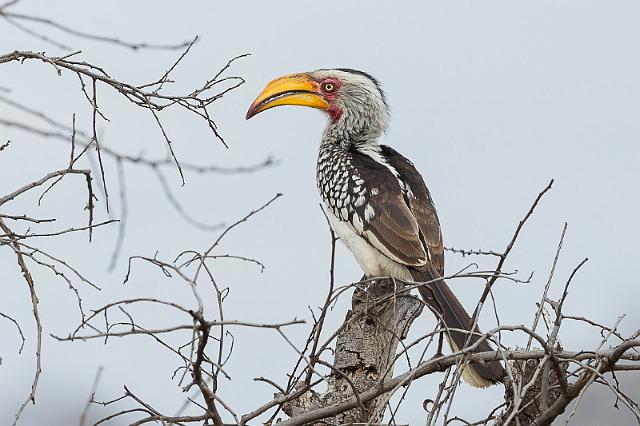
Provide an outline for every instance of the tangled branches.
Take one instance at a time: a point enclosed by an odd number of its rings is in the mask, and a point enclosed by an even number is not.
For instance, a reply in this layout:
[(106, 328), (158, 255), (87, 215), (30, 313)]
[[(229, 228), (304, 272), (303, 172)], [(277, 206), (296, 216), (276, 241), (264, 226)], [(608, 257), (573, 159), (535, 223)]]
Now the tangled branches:
[[(163, 89), (167, 83), (171, 83), (170, 74), (187, 54), (197, 40), (196, 36), (180, 56), (162, 76), (154, 81), (137, 85), (121, 81), (112, 77), (101, 67), (82, 61), (73, 60), (82, 52), (78, 51), (59, 57), (52, 57), (43, 53), (24, 51), (16, 51), (0, 56), (0, 65), (11, 62), (21, 62), (36, 60), (51, 65), (59, 77), (64, 71), (73, 73), (78, 77), (82, 91), (93, 110), (92, 133), (89, 145), (94, 145), (100, 162), (102, 178), (104, 184), (104, 168), (102, 164), (100, 144), (98, 140), (96, 127), (98, 117), (108, 121), (107, 117), (102, 113), (98, 106), (97, 86), (101, 83), (121, 94), (126, 100), (139, 107), (148, 110), (152, 115), (166, 143), (184, 184), (184, 173), (173, 149), (172, 142), (160, 119), (159, 112), (168, 108), (179, 107), (203, 119), (215, 136), (226, 146), (208, 109), (212, 103), (221, 98), (227, 93), (245, 83), (241, 77), (220, 77), (231, 65), (234, 61), (248, 55), (241, 55), (231, 59), (220, 71), (209, 79), (200, 87), (186, 94), (176, 95), (164, 93)], [(211, 91), (226, 83), (232, 83), (213, 93)], [(105, 193), (108, 193), (105, 185)]]
[[(91, 121), (88, 132), (77, 128), (75, 113), (70, 126), (58, 121), (49, 115), (11, 97), (11, 88), (1, 88), (0, 102), (46, 125), (39, 128), (31, 122), (20, 122), (10, 116), (0, 117), (0, 126), (19, 130), (32, 137), (54, 139), (65, 142), (69, 149), (67, 167), (43, 172), (42, 177), (23, 184), (0, 196), (0, 248), (5, 248), (14, 254), (16, 263), (29, 290), (36, 334), (35, 369), (30, 392), (16, 413), (14, 423), (18, 421), (29, 402), (35, 403), (42, 362), (43, 326), (39, 311), (37, 284), (30, 270), (35, 266), (42, 268), (65, 282), (76, 298), (81, 321), (92, 318), (85, 313), (80, 283), (94, 290), (101, 290), (80, 269), (35, 243), (41, 238), (54, 239), (73, 233), (86, 232), (90, 242), (95, 229), (118, 223), (118, 237), (110, 263), (113, 270), (122, 247), (127, 223), (127, 200), (125, 166), (146, 167), (153, 170), (162, 191), (171, 204), (189, 224), (208, 230), (221, 229), (219, 224), (204, 224), (194, 219), (173, 195), (167, 182), (163, 169), (172, 168), (178, 171), (184, 186), (186, 173), (211, 174), (240, 174), (258, 171), (273, 164), (270, 158), (255, 165), (232, 167), (181, 162), (174, 152), (174, 142), (162, 119), (162, 111), (180, 109), (205, 123), (213, 136), (226, 145), (211, 112), (211, 105), (245, 82), (241, 77), (225, 75), (235, 61), (248, 55), (240, 55), (233, 58), (199, 85), (183, 93), (172, 93), (170, 89), (176, 85), (172, 75), (197, 42), (197, 37), (189, 42), (175, 45), (157, 45), (146, 43), (131, 43), (118, 38), (101, 36), (79, 31), (45, 18), (15, 12), (18, 1), (14, 0), (0, 5), (0, 22), (8, 23), (28, 34), (71, 53), (61, 55), (18, 50), (0, 55), (0, 66), (8, 67), (14, 64), (25, 67), (27, 63), (39, 63), (52, 68), (58, 76), (67, 74), (75, 76), (90, 110)], [(159, 73), (159, 77), (143, 83), (135, 83), (115, 77), (106, 71), (106, 67), (79, 59), (83, 52), (71, 48), (37, 31), (30, 26), (35, 23), (85, 40), (104, 42), (136, 51), (151, 49), (181, 51), (166, 70)], [(108, 113), (99, 106), (100, 93), (104, 89), (120, 94), (127, 103), (149, 113), (168, 149), (167, 158), (153, 158), (118, 151), (99, 138), (98, 128), (101, 122), (109, 122)], [(53, 217), (39, 218), (24, 209), (30, 195), (40, 191), (36, 204), (41, 205), (53, 188), (81, 176), (86, 188), (86, 199), (79, 207), (86, 211), (87, 224), (60, 229), (50, 229), (61, 218)], [(111, 219), (96, 223), (96, 210), (102, 208), (110, 215), (109, 178), (105, 164), (109, 161), (114, 161), (118, 174), (120, 214), (118, 219)], [(21, 353), (26, 339), (20, 324), (8, 313), (0, 312), (1, 318), (14, 324), (22, 340)], [(15, 147), (10, 140), (0, 144), (0, 154)], [(97, 192), (95, 180), (100, 184)], [(67, 200), (70, 208), (74, 202)], [(95, 161), (98, 170), (92, 168)]]
[[(438, 324), (415, 335), (417, 317), (425, 310), (423, 302), (410, 294), (418, 284), (381, 278), (346, 284), (335, 282), (336, 236), (330, 233), (330, 275), (326, 296), (319, 307), (309, 309), (308, 325), (299, 311), (290, 312), (289, 321), (251, 321), (226, 315), (225, 302), (230, 290), (215, 273), (214, 264), (228, 258), (264, 269), (262, 261), (240, 254), (229, 254), (222, 249), (224, 238), (275, 202), (279, 194), (227, 227), (198, 220), (180, 203), (168, 184), (167, 171), (177, 171), (184, 185), (189, 174), (242, 174), (255, 172), (275, 164), (270, 157), (256, 164), (235, 167), (184, 162), (175, 151), (177, 140), (163, 113), (170, 110), (182, 111), (208, 129), (210, 136), (227, 145), (213, 116), (213, 104), (244, 83), (243, 77), (227, 75), (235, 61), (247, 55), (237, 55), (201, 82), (181, 92), (173, 77), (196, 48), (197, 39), (173, 45), (131, 42), (115, 37), (85, 33), (43, 17), (15, 13), (16, 0), (0, 5), (0, 21), (66, 52), (57, 55), (39, 51), (17, 50), (0, 54), (1, 67), (45, 66), (57, 74), (74, 76), (91, 116), (83, 131), (73, 115), (68, 125), (14, 97), (10, 89), (0, 88), (0, 102), (33, 120), (22, 122), (11, 116), (0, 117), (0, 125), (31, 137), (64, 142), (64, 167), (51, 167), (0, 195), (0, 245), (27, 287), (35, 332), (35, 362), (30, 391), (16, 411), (15, 424), (27, 406), (35, 402), (43, 364), (42, 355), (46, 343), (35, 268), (65, 282), (78, 304), (79, 320), (74, 330), (52, 338), (75, 345), (83, 341), (145, 338), (177, 360), (175, 369), (165, 371), (186, 395), (182, 409), (177, 412), (151, 404), (149, 397), (136, 389), (135, 376), (118, 397), (100, 399), (100, 370), (79, 423), (88, 424), (90, 411), (96, 404), (111, 411), (94, 424), (122, 421), (138, 424), (158, 422), (180, 424), (248, 425), (257, 423), (290, 425), (401, 422), (407, 393), (428, 375), (442, 380), (424, 402), (427, 424), (548, 424), (566, 412), (570, 422), (589, 387), (602, 385), (640, 422), (639, 404), (621, 387), (616, 374), (640, 370), (640, 330), (626, 335), (620, 329), (623, 316), (606, 325), (565, 308), (570, 289), (588, 263), (581, 261), (566, 279), (558, 300), (549, 297), (567, 230), (563, 228), (551, 269), (536, 306), (523, 300), (523, 308), (532, 305), (530, 326), (502, 324), (493, 296), (497, 283), (530, 284), (532, 278), (507, 269), (506, 265), (530, 219), (554, 182), (542, 189), (502, 250), (449, 249), (463, 256), (484, 256), (498, 263), (483, 271), (474, 264), (445, 278), (483, 283), (483, 291), (474, 309), (473, 322), (477, 323), (483, 310), (491, 306), (497, 323), (472, 344), (447, 354), (442, 341), (451, 330)], [(184, 221), (200, 230), (219, 233), (208, 247), (179, 252), (172, 260), (158, 254), (129, 256), (124, 283), (170, 279), (176, 290), (187, 288), (190, 300), (145, 296), (125, 297), (87, 311), (83, 292), (102, 289), (77, 267), (37, 242), (83, 232), (91, 242), (93, 233), (118, 225), (118, 236), (109, 265), (115, 267), (123, 246), (128, 214), (127, 169), (137, 167), (148, 169), (160, 191)], [(229, 362), (234, 352), (234, 330), (240, 328), (258, 329), (276, 335), (283, 348), (297, 357), (285, 379), (260, 376), (253, 379), (275, 393), (254, 407), (237, 407), (230, 403), (222, 383), (230, 380)], [(134, 50), (158, 49), (176, 53), (155, 78), (133, 83), (107, 71), (107, 67), (80, 59), (83, 53), (36, 30), (35, 24), (72, 36)], [(166, 157), (155, 158), (119, 150), (101, 138), (97, 129), (110, 115), (99, 101), (105, 92), (116, 93), (125, 103), (146, 114), (168, 152)], [(461, 372), (468, 364), (499, 360), (506, 364), (505, 397), (479, 419), (462, 419), (453, 404), (459, 394)], [(69, 211), (75, 207), (82, 212), (82, 222), (58, 227), (60, 217), (40, 217), (26, 206), (30, 195), (36, 195), (38, 205), (61, 195), (51, 188), (62, 188), (61, 182), (81, 186), (81, 197), (64, 199)], [(599, 331), (603, 338), (595, 347), (576, 349), (563, 347), (559, 335), (569, 321)], [(28, 337), (19, 321), (0, 311), (0, 319), (9, 323), (20, 339), (20, 354)], [(351, 295), (351, 308), (337, 327), (331, 326), (337, 304)], [(485, 339), (491, 342), (496, 351), (478, 353), (473, 350)], [(292, 331), (306, 326), (306, 337), (301, 344), (292, 337)], [(0, 141), (0, 156), (16, 148), (15, 143)], [(518, 341), (517, 347), (507, 346), (502, 338), (508, 333)], [(150, 324), (142, 312), (149, 306), (157, 313)], [(140, 265), (151, 265), (157, 274), (139, 274)], [(110, 203), (111, 184), (116, 181), (118, 200)], [(113, 217), (100, 222), (98, 214), (103, 210)], [(109, 176), (110, 162), (117, 172), (117, 181)], [(120, 205), (116, 215), (112, 205)]]
[[(473, 344), (448, 354), (443, 353), (443, 337), (452, 330), (440, 325), (410, 341), (406, 341), (408, 331), (424, 307), (423, 301), (410, 294), (417, 284), (385, 279), (365, 280), (337, 287), (333, 277), (336, 237), (331, 233), (331, 277), (325, 304), (310, 312), (313, 320), (304, 346), (296, 346), (285, 332), (285, 327), (304, 323), (296, 319), (283, 323), (262, 324), (225, 320), (223, 305), (228, 289), (220, 287), (209, 264), (219, 258), (214, 252), (224, 236), (270, 204), (275, 198), (232, 225), (206, 250), (181, 252), (172, 263), (155, 258), (137, 257), (129, 260), (148, 262), (160, 269), (165, 277), (177, 277), (191, 289), (195, 304), (193, 308), (162, 300), (146, 298), (121, 300), (99, 308), (69, 335), (58, 339), (68, 341), (146, 335), (177, 356), (181, 364), (173, 373), (185, 392), (192, 391), (185, 404), (202, 412), (190, 415), (170, 415), (156, 409), (126, 386), (124, 395), (112, 400), (91, 402), (109, 406), (129, 401), (135, 405), (116, 411), (95, 424), (100, 424), (116, 417), (144, 414), (131, 423), (142, 424), (150, 422), (224, 424), (223, 418), (233, 419), (232, 424), (248, 425), (260, 418), (262, 423), (286, 426), (313, 424), (379, 423), (386, 417), (389, 424), (396, 424), (396, 417), (410, 387), (424, 377), (443, 373), (443, 379), (434, 396), (425, 401), (428, 424), (549, 424), (574, 404), (569, 421), (587, 389), (594, 384), (605, 385), (636, 419), (640, 419), (640, 411), (636, 402), (623, 391), (615, 376), (616, 372), (640, 370), (640, 330), (626, 337), (618, 331), (622, 316), (610, 328), (583, 317), (566, 314), (563, 308), (570, 285), (587, 260), (580, 261), (565, 283), (561, 298), (555, 301), (548, 298), (549, 287), (553, 281), (554, 266), (534, 314), (533, 326), (499, 324), (487, 331)], [(230, 378), (224, 368), (234, 345), (226, 343), (224, 330), (235, 326), (264, 328), (275, 331), (298, 356), (285, 384), (263, 376), (253, 379), (274, 387), (275, 397), (249, 412), (240, 414), (226, 401), (218, 387), (219, 376)], [(502, 360), (506, 363), (505, 398), (487, 416), (477, 420), (464, 420), (452, 412), (452, 404), (459, 388), (462, 369), (468, 364), (496, 360)], [(464, 270), (445, 278), (484, 280), (491, 295), (493, 283), (500, 280), (516, 283), (530, 282), (502, 268), (522, 229), (543, 196), (550, 189), (549, 185), (539, 196), (518, 226), (494, 270), (480, 271)], [(598, 347), (588, 350), (566, 350), (559, 345), (559, 331), (566, 320), (578, 321), (601, 330), (603, 338)], [(129, 308), (145, 302), (181, 312), (191, 322), (162, 327), (140, 325)], [(324, 330), (325, 322), (337, 300), (354, 289), (352, 307), (339, 327), (329, 331)], [(210, 283), (217, 301), (215, 319), (205, 319), (202, 300), (212, 298), (201, 293), (203, 286), (197, 281), (201, 271), (204, 279)], [(509, 348), (501, 342), (505, 332), (519, 336), (523, 347)], [(164, 335), (184, 332), (185, 345), (175, 347), (165, 341)], [(478, 353), (473, 350), (484, 340), (492, 341), (497, 350)], [(566, 233), (565, 224), (554, 261), (556, 265)], [(541, 321), (547, 328), (546, 335), (536, 331)], [(289, 420), (278, 421), (281, 410), (290, 416)], [(118, 312), (122, 319), (113, 321), (111, 312)], [(104, 318), (105, 326), (96, 325), (97, 318)], [(328, 384), (325, 393), (318, 390), (322, 384)], [(405, 371), (394, 372), (403, 364), (407, 365)], [(476, 307), (476, 313), (482, 309), (482, 298)], [(255, 259), (240, 258), (259, 264)]]
[[(220, 375), (231, 378), (224, 368), (233, 350), (233, 335), (229, 333), (228, 328), (247, 327), (270, 329), (281, 335), (284, 341), (292, 345), (284, 331), (286, 327), (303, 324), (302, 320), (295, 319), (281, 323), (254, 323), (241, 320), (225, 320), (223, 302), (230, 289), (221, 287), (215, 278), (210, 264), (218, 259), (231, 257), (260, 264), (257, 260), (237, 256), (219, 255), (212, 253), (230, 231), (267, 207), (281, 195), (278, 194), (261, 207), (251, 212), (224, 230), (210, 247), (203, 251), (186, 251), (179, 254), (173, 262), (166, 262), (155, 257), (151, 258), (137, 256), (129, 259), (129, 269), (125, 278), (126, 283), (131, 277), (133, 262), (140, 261), (150, 263), (159, 269), (166, 278), (177, 277), (191, 289), (195, 306), (190, 308), (171, 301), (151, 298), (126, 299), (107, 304), (86, 317), (72, 333), (65, 337), (53, 336), (60, 341), (103, 339), (139, 335), (151, 336), (155, 342), (178, 357), (182, 365), (173, 371), (173, 378), (179, 376), (178, 385), (187, 393), (195, 386), (204, 405), (189, 397), (187, 401), (203, 409), (203, 414), (194, 416), (175, 416), (163, 414), (135, 395), (126, 386), (124, 396), (100, 404), (110, 406), (125, 400), (132, 400), (138, 404), (137, 408), (122, 410), (103, 419), (96, 424), (136, 412), (143, 412), (147, 417), (136, 420), (136, 424), (160, 421), (167, 423), (180, 423), (210, 421), (217, 426), (223, 424), (216, 404), (221, 405), (238, 423), (239, 417), (229, 405), (218, 395), (218, 383)], [(186, 317), (189, 323), (162, 328), (150, 328), (140, 325), (128, 309), (142, 304), (150, 304), (165, 309), (176, 311)], [(206, 320), (205, 305), (199, 289), (204, 285), (205, 280), (211, 285), (215, 293), (217, 320)], [(165, 341), (164, 335), (181, 333), (187, 342), (176, 348)], [(215, 341), (215, 355), (208, 355), (210, 341)], [(121, 315), (123, 320), (112, 320), (112, 311)], [(102, 319), (105, 323), (104, 328), (96, 323)], [(87, 329), (92, 331), (87, 334), (82, 332)]]

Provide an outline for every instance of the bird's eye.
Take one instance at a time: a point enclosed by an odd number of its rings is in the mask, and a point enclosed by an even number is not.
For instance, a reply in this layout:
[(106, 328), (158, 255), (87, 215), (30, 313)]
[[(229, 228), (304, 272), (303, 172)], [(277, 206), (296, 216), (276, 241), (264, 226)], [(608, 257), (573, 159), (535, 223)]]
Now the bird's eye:
[(326, 82), (325, 84), (324, 82), (322, 87), (324, 91), (329, 92), (333, 92), (336, 88), (335, 84), (330, 82)]

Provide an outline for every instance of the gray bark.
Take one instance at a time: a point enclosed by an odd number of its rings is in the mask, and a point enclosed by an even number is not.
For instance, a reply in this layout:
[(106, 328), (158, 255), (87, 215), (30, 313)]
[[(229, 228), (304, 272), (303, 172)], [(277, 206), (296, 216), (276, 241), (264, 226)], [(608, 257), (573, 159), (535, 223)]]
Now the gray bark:
[[(373, 387), (382, 375), (385, 380), (393, 378), (393, 365), (399, 341), (405, 338), (411, 325), (423, 309), (423, 302), (405, 292), (396, 294), (402, 284), (389, 280), (380, 280), (372, 283), (365, 289), (356, 288), (352, 300), (352, 309), (348, 311), (342, 328), (337, 338), (333, 365), (334, 369), (327, 382), (327, 390), (323, 393), (308, 391), (299, 398), (284, 404), (283, 409), (286, 414), (293, 418), (312, 410), (333, 405), (352, 398), (354, 394), (354, 388), (360, 393)], [(376, 423), (381, 421), (384, 413), (385, 393), (379, 397), (359, 407), (312, 424), (323, 425), (341, 425), (371, 422)]]

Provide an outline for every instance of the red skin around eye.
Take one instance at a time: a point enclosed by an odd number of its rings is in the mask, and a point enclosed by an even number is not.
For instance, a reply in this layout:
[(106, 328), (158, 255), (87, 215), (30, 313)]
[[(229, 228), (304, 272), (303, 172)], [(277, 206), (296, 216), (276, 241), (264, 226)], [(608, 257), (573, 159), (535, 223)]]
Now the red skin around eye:
[[(330, 108), (328, 110), (329, 115), (330, 115), (333, 122), (335, 122), (341, 117), (342, 111), (334, 102), (337, 98), (337, 91), (340, 87), (342, 83), (338, 80), (333, 78), (329, 78), (322, 81), (320, 85), (321, 90), (324, 97), (330, 104)], [(325, 91), (324, 88), (327, 83), (333, 84), (335, 90), (329, 91)]]

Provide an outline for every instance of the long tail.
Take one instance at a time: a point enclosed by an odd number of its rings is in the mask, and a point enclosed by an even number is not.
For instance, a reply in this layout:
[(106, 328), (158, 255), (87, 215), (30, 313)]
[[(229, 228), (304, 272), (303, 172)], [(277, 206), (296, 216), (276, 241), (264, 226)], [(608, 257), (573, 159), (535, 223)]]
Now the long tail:
[[(447, 328), (451, 329), (446, 335), (452, 350), (457, 351), (464, 347), (468, 337), (468, 333), (459, 330), (471, 330), (472, 319), (444, 280), (439, 280), (427, 285), (418, 287), (420, 293), (425, 302), (441, 315)], [(484, 363), (469, 363), (463, 371), (462, 376), (467, 383), (475, 387), (486, 387), (501, 381), (505, 375), (505, 371), (499, 361), (491, 361)], [(436, 278), (429, 272), (417, 272), (413, 273), (415, 282), (428, 282)], [(495, 350), (484, 340), (475, 348), (473, 352), (485, 352)], [(466, 348), (476, 342), (481, 335), (480, 329), (476, 326), (473, 334), (466, 345)]]

